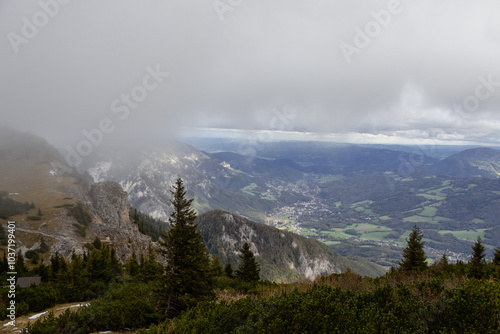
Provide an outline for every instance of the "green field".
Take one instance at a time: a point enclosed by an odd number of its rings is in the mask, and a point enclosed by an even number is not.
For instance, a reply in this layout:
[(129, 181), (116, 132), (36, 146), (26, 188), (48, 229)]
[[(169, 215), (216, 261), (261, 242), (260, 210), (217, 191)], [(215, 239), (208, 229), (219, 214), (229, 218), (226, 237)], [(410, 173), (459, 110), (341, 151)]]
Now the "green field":
[(301, 228), (300, 233), (301, 235), (310, 236), (315, 236), (319, 235), (317, 233), (306, 228)]
[(424, 207), (424, 209), (420, 214), (420, 216), (433, 217), (435, 216), (437, 212), (437, 208), (436, 207), (432, 207), (426, 206), (428, 207)]
[(403, 221), (408, 222), (415, 223), (424, 222), (429, 223), (433, 223), (434, 221), (432, 217), (427, 217), (416, 215), (412, 215), (414, 216), (407, 217), (403, 219)]
[(361, 238), (367, 240), (371, 240), (378, 241), (385, 238), (390, 233), (388, 232), (372, 232), (370, 233), (366, 233), (362, 235), (361, 234)]
[(484, 232), (488, 229), (479, 229), (475, 230), (464, 230), (460, 231), (442, 230), (439, 231), (440, 234), (445, 234), (450, 233), (459, 239), (463, 239), (476, 240), (479, 235), (482, 238), (484, 238)]
[(241, 189), (243, 193), (253, 196), (256, 195), (253, 192), (254, 189), (258, 187), (257, 186), (255, 183), (251, 183), (251, 184), (242, 188)]
[(265, 192), (263, 194), (262, 192), (260, 197), (263, 199), (274, 201), (276, 201), (276, 199), (272, 194)]
[(339, 229), (337, 233), (337, 231), (321, 231), (320, 233), (328, 235), (333, 238), (351, 238), (354, 236), (341, 232), (344, 230)]

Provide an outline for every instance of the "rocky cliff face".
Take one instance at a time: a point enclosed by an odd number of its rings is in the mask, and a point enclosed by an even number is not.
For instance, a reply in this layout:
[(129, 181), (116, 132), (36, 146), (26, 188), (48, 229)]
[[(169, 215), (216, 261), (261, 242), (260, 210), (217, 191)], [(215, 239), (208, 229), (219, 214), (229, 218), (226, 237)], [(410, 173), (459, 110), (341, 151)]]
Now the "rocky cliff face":
[(130, 256), (133, 250), (137, 253), (146, 253), (148, 245), (151, 243), (150, 237), (144, 235), (139, 232), (137, 225), (131, 222), (129, 215), (129, 203), (127, 193), (122, 189), (120, 185), (114, 182), (103, 182), (92, 185), (89, 193), (92, 205), (91, 210), (94, 220), (89, 227), (90, 232), (101, 240), (109, 240), (117, 252), (119, 258), (124, 261)]
[(345, 271), (350, 264), (349, 260), (341, 256), (331, 249), (315, 240), (306, 238), (286, 231), (282, 231), (270, 226), (251, 221), (240, 216), (219, 210), (213, 210), (202, 215), (197, 219), (198, 227), (204, 238), (210, 253), (218, 256), (223, 264), (230, 258), (234, 267), (238, 266), (241, 246), (247, 241), (261, 266), (261, 277), (268, 280), (288, 282), (304, 279), (313, 280), (320, 276)]
[(117, 257), (124, 263), (134, 252), (138, 255), (142, 253), (147, 255), (147, 248), (151, 244), (155, 250), (158, 246), (152, 242), (151, 238), (140, 233), (136, 224), (131, 221), (129, 215), (129, 203), (127, 194), (116, 182), (102, 182), (91, 185), (88, 189), (73, 189), (72, 194), (83, 206), (84, 210), (90, 214), (92, 220), (87, 229), (87, 235), (83, 237), (79, 236), (73, 227), (77, 224), (76, 219), (66, 214), (59, 215), (59, 233), (50, 235), (53, 240), (51, 254), (58, 252), (65, 257), (70, 257), (73, 250), (78, 254), (83, 253), (85, 243), (90, 242), (96, 238), (111, 245), (116, 251)]
[[(8, 193), (11, 199), (22, 203), (26, 202), (34, 204), (34, 208), (20, 215), (11, 216), (8, 220), (16, 220), (16, 247), (18, 252), (37, 249), (43, 239), (50, 247), (50, 253), (42, 255), (45, 261), (56, 252), (69, 259), (73, 251), (80, 255), (84, 252), (86, 244), (97, 238), (112, 245), (115, 249), (120, 260), (126, 261), (134, 250), (137, 255), (146, 252), (150, 243), (157, 248), (150, 238), (140, 233), (137, 226), (129, 219), (129, 203), (127, 194), (120, 185), (114, 182), (94, 183), (90, 175), (80, 175), (67, 165), (56, 149), (40, 138), (10, 129), (0, 132), (0, 190)], [(83, 225), (70, 212), (78, 206), (91, 217)], [(7, 219), (0, 219), (0, 223), (6, 224)]]

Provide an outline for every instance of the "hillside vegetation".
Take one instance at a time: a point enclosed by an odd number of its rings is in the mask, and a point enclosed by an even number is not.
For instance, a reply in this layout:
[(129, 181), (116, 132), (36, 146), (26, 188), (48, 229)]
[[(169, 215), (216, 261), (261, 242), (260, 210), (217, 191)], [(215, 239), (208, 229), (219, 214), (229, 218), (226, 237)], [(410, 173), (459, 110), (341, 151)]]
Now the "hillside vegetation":
[(328, 246), (315, 240), (259, 223), (222, 210), (215, 210), (200, 215), (196, 222), (210, 254), (217, 256), (224, 264), (229, 258), (234, 264), (238, 259), (238, 252), (244, 242), (249, 242), (262, 268), (261, 275), (263, 279), (279, 282), (291, 282), (299, 280), (314, 279), (323, 274), (334, 272), (341, 273), (349, 268), (358, 274), (374, 277), (379, 276), (385, 273), (385, 269), (361, 259), (351, 259), (341, 256)]

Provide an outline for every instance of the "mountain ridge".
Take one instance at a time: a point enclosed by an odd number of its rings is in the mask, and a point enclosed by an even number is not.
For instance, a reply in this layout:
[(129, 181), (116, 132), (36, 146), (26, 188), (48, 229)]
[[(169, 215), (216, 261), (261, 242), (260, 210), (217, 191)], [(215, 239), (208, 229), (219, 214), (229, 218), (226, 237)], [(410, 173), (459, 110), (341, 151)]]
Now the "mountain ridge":
[(325, 275), (344, 272), (349, 268), (360, 274), (375, 277), (386, 273), (383, 267), (360, 260), (354, 261), (340, 255), (331, 248), (321, 242), (267, 225), (259, 223), (223, 210), (213, 210), (200, 215), (195, 222), (205, 241), (209, 253), (218, 256), (222, 263), (226, 263), (229, 258), (234, 266), (239, 261), (238, 257), (239, 251), (244, 242), (248, 242), (262, 268), (261, 277), (268, 280), (287, 282), (302, 280), (313, 280), (320, 276)]

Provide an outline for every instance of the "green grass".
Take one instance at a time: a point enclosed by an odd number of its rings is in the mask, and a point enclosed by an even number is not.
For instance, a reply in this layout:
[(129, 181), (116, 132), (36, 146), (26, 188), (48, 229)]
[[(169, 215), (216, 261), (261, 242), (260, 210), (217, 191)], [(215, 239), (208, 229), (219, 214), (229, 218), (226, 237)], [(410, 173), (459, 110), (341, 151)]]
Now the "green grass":
[(362, 235), (361, 236), (362, 239), (369, 240), (379, 241), (380, 240), (386, 238), (389, 233), (390, 232), (369, 232), (371, 233), (366, 233)]
[(427, 194), (419, 193), (421, 194), (417, 194), (417, 196), (421, 196), (427, 199), (440, 200), (444, 199), (447, 196), (439, 196)]
[(370, 204), (374, 202), (370, 200), (365, 200), (363, 201), (362, 201), (351, 204), (351, 208), (353, 208), (357, 206), (365, 205), (366, 204)]
[[(441, 197), (442, 198), (446, 198), (448, 194), (441, 192), (446, 189), (451, 189), (453, 188), (449, 186), (445, 186), (440, 188), (439, 188), (428, 191), (426, 192), (429, 194), (430, 194)], [(443, 181), (443, 183), (447, 182), (448, 181)]]
[(265, 192), (263, 194), (262, 192), (260, 197), (263, 199), (274, 201), (276, 201), (276, 199), (272, 194)]
[(251, 183), (251, 184), (242, 188), (241, 187), (242, 192), (252, 196), (256, 195), (253, 192), (254, 189), (258, 187), (257, 186), (255, 183)]
[(424, 209), (420, 214), (420, 216), (430, 217), (434, 217), (435, 216), (437, 212), (437, 208), (436, 207), (432, 207), (426, 206), (428, 207), (424, 207)]
[(441, 234), (445, 234), (450, 233), (459, 239), (463, 239), (476, 240), (478, 235), (479, 236), (484, 239), (484, 232), (488, 229), (478, 229), (476, 230), (463, 230), (459, 231), (445, 230), (440, 230), (439, 233)]
[(327, 241), (323, 243), (327, 244), (325, 245), (330, 245), (339, 244), (342, 242), (340, 241)]
[(433, 218), (429, 217), (427, 217), (416, 215), (412, 215), (414, 216), (407, 217), (403, 219), (403, 221), (407, 222), (416, 223), (421, 222), (434, 223)]
[(348, 238), (352, 238), (354, 236), (338, 231), (340, 232), (330, 231), (321, 231), (320, 233), (328, 235), (333, 238), (344, 238), (344, 239)]
[(315, 232), (305, 228), (301, 228), (300, 233), (301, 235), (310, 236), (316, 236), (319, 235)]
[(391, 231), (391, 229), (387, 227), (368, 223), (355, 223), (348, 226), (346, 226), (344, 230), (351, 229), (355, 229), (359, 231), (360, 232), (376, 232), (387, 231)]

